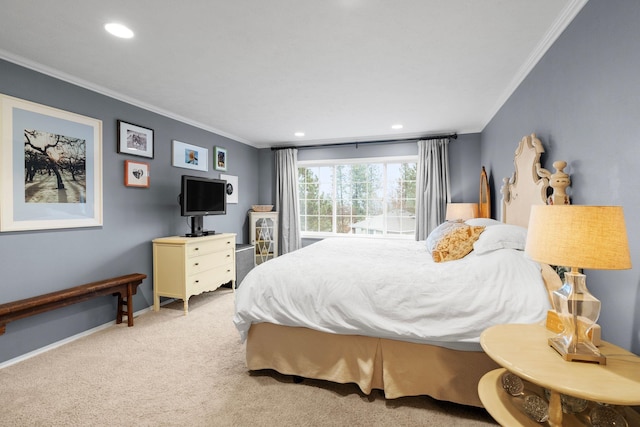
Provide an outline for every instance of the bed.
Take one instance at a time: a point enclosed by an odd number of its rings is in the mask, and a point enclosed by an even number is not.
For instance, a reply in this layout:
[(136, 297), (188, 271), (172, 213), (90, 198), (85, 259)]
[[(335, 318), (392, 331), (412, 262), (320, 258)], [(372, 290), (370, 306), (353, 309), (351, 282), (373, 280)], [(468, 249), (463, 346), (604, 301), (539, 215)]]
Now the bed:
[[(550, 173), (541, 167), (542, 142), (533, 134), (522, 138), (515, 152), (513, 176), (505, 179), (502, 189), (502, 216), (506, 223), (484, 218), (442, 225), (432, 232), (426, 242), (346, 238), (326, 239), (258, 266), (247, 275), (237, 290), (234, 321), (242, 340), (246, 340), (246, 359), (248, 370), (272, 369), (280, 373), (341, 383), (355, 383), (367, 395), (374, 389), (383, 390), (386, 398), (421, 395), (472, 406), (482, 406), (477, 393), (477, 383), (485, 373), (498, 367), (479, 347), (479, 335), (485, 327), (501, 323), (534, 323), (543, 321), (550, 306), (549, 293), (562, 284), (551, 267), (532, 262), (523, 252), (530, 205), (547, 203)], [(456, 228), (474, 236), (442, 246), (442, 242), (454, 234), (448, 228)], [(468, 245), (471, 239), (472, 249), (468, 254), (447, 259), (460, 246)], [(436, 262), (436, 253), (445, 258)]]

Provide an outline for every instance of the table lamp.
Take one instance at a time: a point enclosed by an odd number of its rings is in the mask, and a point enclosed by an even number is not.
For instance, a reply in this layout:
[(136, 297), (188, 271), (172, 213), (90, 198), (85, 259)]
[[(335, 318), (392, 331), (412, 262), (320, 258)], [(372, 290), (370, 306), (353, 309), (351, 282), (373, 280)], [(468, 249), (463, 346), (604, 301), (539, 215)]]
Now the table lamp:
[(606, 364), (606, 359), (592, 342), (587, 333), (599, 318), (601, 302), (591, 295), (586, 286), (586, 277), (578, 269), (600, 269), (611, 270), (632, 268), (622, 206), (548, 205), (532, 206), (529, 222), (525, 251), (534, 260), (556, 266), (571, 267), (570, 271), (564, 274), (565, 281), (561, 288), (553, 292), (552, 301), (563, 325), (563, 331), (555, 337), (549, 339), (549, 343), (566, 361), (580, 361)]
[(478, 217), (478, 203), (449, 203), (447, 204), (445, 220), (449, 221), (460, 220), (465, 220)]

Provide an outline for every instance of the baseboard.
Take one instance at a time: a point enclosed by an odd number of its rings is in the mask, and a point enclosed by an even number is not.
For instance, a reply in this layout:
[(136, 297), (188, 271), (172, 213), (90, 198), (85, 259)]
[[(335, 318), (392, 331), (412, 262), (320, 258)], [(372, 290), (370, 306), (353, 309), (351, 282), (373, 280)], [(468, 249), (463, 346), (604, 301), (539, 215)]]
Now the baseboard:
[[(33, 357), (64, 345), (107, 328), (116, 324), (115, 321), (112, 321), (64, 339), (45, 346), (4, 362), (0, 363), (0, 369), (13, 365)], [(147, 308), (134, 312), (134, 318), (146, 312), (150, 311), (154, 307), (150, 306)], [(174, 300), (165, 301), (163, 305), (172, 301)]]

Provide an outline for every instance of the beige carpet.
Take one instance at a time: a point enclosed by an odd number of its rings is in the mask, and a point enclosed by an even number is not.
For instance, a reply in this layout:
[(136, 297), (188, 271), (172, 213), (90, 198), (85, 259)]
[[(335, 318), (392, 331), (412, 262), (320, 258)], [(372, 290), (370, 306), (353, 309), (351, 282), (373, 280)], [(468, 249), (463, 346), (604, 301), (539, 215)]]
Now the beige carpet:
[(340, 385), (311, 379), (297, 385), (290, 377), (271, 372), (249, 373), (245, 367), (244, 348), (232, 323), (233, 297), (231, 290), (222, 288), (217, 291), (191, 298), (189, 316), (183, 316), (181, 301), (162, 307), (159, 313), (146, 312), (135, 319), (135, 326), (116, 325), (27, 360), (0, 370), (0, 426), (383, 426), (481, 426), (496, 425), (484, 410), (436, 401), (427, 397), (417, 397), (387, 400), (377, 390), (370, 396), (363, 395), (355, 385)]

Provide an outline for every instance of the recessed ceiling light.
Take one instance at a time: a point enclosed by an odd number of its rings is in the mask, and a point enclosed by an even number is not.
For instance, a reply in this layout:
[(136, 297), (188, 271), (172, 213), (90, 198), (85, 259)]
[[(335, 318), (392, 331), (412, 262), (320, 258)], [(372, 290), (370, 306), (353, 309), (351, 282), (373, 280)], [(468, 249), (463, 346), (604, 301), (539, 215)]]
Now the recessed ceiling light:
[(295, 135), (297, 137), (304, 137), (305, 135), (305, 133), (303, 132), (295, 132), (294, 136)]
[(106, 31), (115, 36), (121, 38), (132, 38), (134, 35), (133, 31), (127, 27), (121, 24), (117, 23), (107, 23), (104, 27)]
[(401, 124), (395, 124), (390, 127), (393, 129), (402, 129), (403, 127), (403, 125)]

